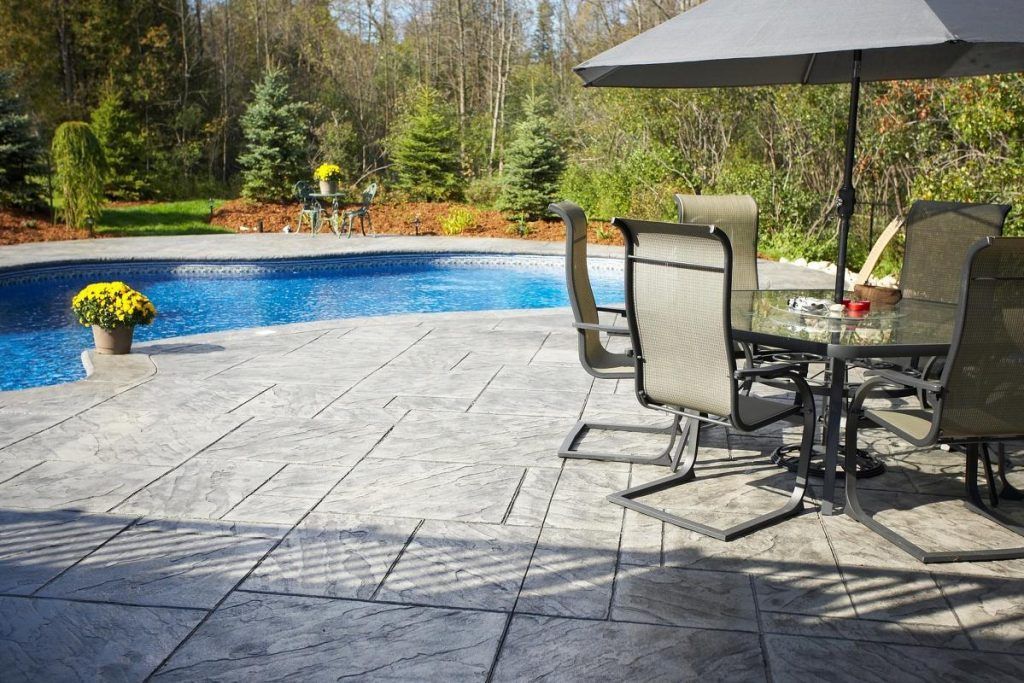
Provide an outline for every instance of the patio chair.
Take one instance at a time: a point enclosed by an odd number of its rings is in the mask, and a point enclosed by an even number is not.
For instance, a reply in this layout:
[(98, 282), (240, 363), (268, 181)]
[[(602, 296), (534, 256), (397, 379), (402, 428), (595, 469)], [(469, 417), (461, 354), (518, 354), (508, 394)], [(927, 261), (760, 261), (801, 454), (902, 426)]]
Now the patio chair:
[(905, 226), (905, 247), (900, 282), (903, 298), (955, 304), (960, 299), (962, 277), (961, 268), (969, 251), (980, 238), (1000, 236), (1008, 213), (1011, 207), (1007, 205), (927, 201), (919, 200), (914, 203), (908, 213)]
[[(628, 328), (600, 324), (599, 312), (625, 315), (624, 307), (597, 306), (590, 281), (587, 258), (587, 219), (582, 209), (572, 202), (565, 201), (549, 205), (548, 209), (563, 220), (566, 230), (566, 280), (568, 297), (574, 317), (574, 328), (577, 332), (579, 360), (584, 369), (596, 379), (632, 379), (634, 375), (634, 360), (631, 351), (615, 352), (608, 349), (601, 337), (602, 333), (610, 336), (629, 337)], [(578, 421), (563, 441), (559, 451), (559, 457), (677, 466), (681, 455), (686, 435), (681, 431), (681, 418), (675, 415), (669, 427), (659, 427)], [(582, 437), (592, 430), (613, 431), (670, 435), (669, 445), (655, 456), (643, 456), (591, 451), (581, 451), (575, 449)]]
[[(977, 204), (918, 200), (912, 205), (905, 222), (905, 245), (900, 277), (900, 288), (904, 299), (954, 304), (958, 302), (962, 277), (962, 267), (969, 251), (978, 240), (984, 237), (1001, 235), (1010, 206), (994, 204)], [(935, 377), (942, 373), (943, 358), (916, 359), (918, 358), (895, 359), (884, 365), (906, 370), (919, 370), (922, 377)], [(925, 405), (928, 398), (919, 390), (918, 397)]]
[[(849, 464), (862, 419), (889, 431), (918, 447), (945, 445), (966, 453), (966, 487), (967, 507), (1017, 534), (1024, 535), (1024, 527), (984, 504), (978, 486), (979, 461), (984, 465), (991, 504), (997, 507), (1000, 496), (1020, 499), (1020, 493), (1006, 483), (1004, 457), (999, 458), (1000, 474), (998, 481), (992, 468), (990, 444), (1024, 437), (1024, 252), (1024, 238), (986, 237), (968, 250), (951, 347), (939, 380), (929, 380), (891, 370), (882, 370), (863, 383), (850, 406), (847, 423), (846, 513), (924, 563), (1022, 558), (1024, 548), (962, 551), (927, 551), (864, 511), (859, 498), (857, 472)], [(864, 409), (865, 400), (881, 389), (892, 386), (926, 391), (931, 408), (896, 409)]]
[[(757, 250), (759, 215), (756, 201), (750, 195), (694, 195), (674, 194), (678, 222), (683, 223), (716, 226), (728, 236), (733, 250), (733, 269), (732, 286), (734, 290), (755, 290), (759, 288), (757, 265)], [(759, 361), (781, 359), (798, 361), (806, 368), (810, 358), (805, 354), (795, 355), (790, 352), (773, 351), (762, 357), (764, 351), (746, 343), (736, 342), (737, 359), (742, 358), (748, 367)], [(744, 386), (744, 391), (749, 392), (752, 382), (748, 381)]]
[[(801, 447), (793, 489), (784, 506), (723, 529), (674, 514), (640, 501), (644, 496), (680, 486), (699, 478), (695, 470), (699, 447), (699, 430), (691, 430), (686, 459), (675, 474), (610, 495), (608, 500), (656, 519), (726, 541), (802, 512), (814, 435), (815, 405), (807, 382), (789, 363), (737, 369), (731, 323), (732, 255), (729, 239), (721, 229), (710, 226), (617, 219), (613, 222), (626, 237), (626, 306), (631, 341), (636, 360), (635, 388), (638, 401), (646, 407), (708, 423), (751, 432), (784, 419), (800, 417), (803, 427)], [(798, 404), (778, 402), (741, 393), (740, 387), (746, 380), (784, 379), (800, 397)]]
[(757, 266), (758, 208), (754, 199), (748, 195), (692, 195), (674, 194), (679, 223), (714, 225), (728, 236), (733, 252), (733, 267), (732, 288), (740, 290), (755, 290), (759, 288)]
[(354, 221), (357, 217), (360, 222), (360, 232), (364, 237), (366, 234), (365, 226), (369, 224), (371, 236), (376, 236), (372, 223), (370, 212), (370, 206), (377, 192), (378, 187), (376, 183), (371, 183), (362, 193), (360, 205), (356, 208), (344, 212), (342, 223), (344, 229), (347, 225), (346, 236), (351, 238), (351, 233)]
[(311, 185), (305, 181), (299, 181), (294, 185), (293, 192), (296, 198), (302, 204), (297, 219), (296, 233), (301, 232), (303, 223), (309, 224), (311, 234), (316, 234), (320, 229), (323, 218), (323, 209), (318, 200), (310, 196), (313, 192)]

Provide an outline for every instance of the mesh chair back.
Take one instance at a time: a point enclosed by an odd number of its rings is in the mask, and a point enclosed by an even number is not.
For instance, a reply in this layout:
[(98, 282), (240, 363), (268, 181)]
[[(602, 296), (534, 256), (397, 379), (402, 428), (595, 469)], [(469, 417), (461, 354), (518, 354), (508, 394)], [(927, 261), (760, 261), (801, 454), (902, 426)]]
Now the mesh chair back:
[(733, 266), (732, 285), (734, 289), (758, 290), (757, 255), (758, 227), (759, 216), (756, 201), (750, 195), (689, 195), (675, 194), (675, 200), (678, 211), (678, 222), (684, 223), (716, 226), (728, 236), (732, 249)]
[(904, 298), (957, 304), (959, 299), (962, 277), (962, 268), (969, 250), (980, 238), (1001, 235), (1006, 217), (1011, 207), (1004, 205), (925, 201), (916, 201), (907, 215), (904, 263), (901, 270), (900, 285)]
[(626, 284), (627, 313), (635, 352), (637, 356), (636, 387), (641, 399), (679, 409), (692, 410), (724, 417), (732, 416), (736, 392), (734, 377), (735, 363), (732, 351), (730, 308), (731, 254), (728, 237), (721, 230), (708, 226), (651, 222), (616, 218), (614, 223), (623, 233), (627, 242)]
[(939, 427), (944, 437), (986, 436), (991, 437), (1024, 435), (1024, 238), (988, 238), (977, 244), (970, 252), (962, 287), (962, 297), (953, 341), (942, 378), (945, 391), (939, 407)]
[[(599, 316), (589, 276), (587, 258), (587, 220), (582, 208), (572, 202), (565, 201), (549, 205), (549, 210), (559, 216), (564, 221), (566, 229), (566, 274), (567, 292), (576, 323), (599, 324)], [(601, 366), (604, 349), (597, 330), (580, 330), (581, 339), (580, 346), (581, 361), (588, 369)]]

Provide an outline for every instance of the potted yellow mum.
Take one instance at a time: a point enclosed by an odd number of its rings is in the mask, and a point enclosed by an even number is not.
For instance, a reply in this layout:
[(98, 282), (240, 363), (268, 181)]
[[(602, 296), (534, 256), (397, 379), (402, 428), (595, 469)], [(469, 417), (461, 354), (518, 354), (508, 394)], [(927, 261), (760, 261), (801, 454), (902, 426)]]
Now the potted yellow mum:
[(147, 297), (121, 281), (90, 284), (84, 288), (73, 298), (72, 309), (81, 324), (92, 328), (97, 354), (126, 354), (130, 352), (135, 324), (150, 324), (156, 316), (156, 309)]
[(338, 165), (325, 163), (319, 166), (314, 173), (314, 179), (319, 182), (321, 194), (336, 194), (338, 191), (338, 184), (342, 177), (342, 170)]

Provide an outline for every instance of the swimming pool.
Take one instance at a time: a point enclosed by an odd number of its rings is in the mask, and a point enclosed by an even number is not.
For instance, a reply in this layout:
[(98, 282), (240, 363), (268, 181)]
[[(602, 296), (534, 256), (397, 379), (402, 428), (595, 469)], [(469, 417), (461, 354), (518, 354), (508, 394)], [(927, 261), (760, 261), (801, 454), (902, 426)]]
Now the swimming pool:
[[(91, 331), (77, 324), (70, 311), (70, 299), (80, 288), (94, 281), (122, 280), (149, 296), (159, 311), (154, 324), (136, 328), (135, 340), (144, 341), (207, 332), (340, 318), (422, 312), (539, 308), (567, 306), (563, 258), (552, 256), (443, 254), (439, 255), (378, 255), (325, 259), (248, 262), (166, 262), (82, 264), (0, 273), (0, 391), (65, 382), (83, 378), (80, 351), (92, 346)], [(591, 259), (592, 283), (599, 303), (622, 301), (622, 264), (614, 259)]]

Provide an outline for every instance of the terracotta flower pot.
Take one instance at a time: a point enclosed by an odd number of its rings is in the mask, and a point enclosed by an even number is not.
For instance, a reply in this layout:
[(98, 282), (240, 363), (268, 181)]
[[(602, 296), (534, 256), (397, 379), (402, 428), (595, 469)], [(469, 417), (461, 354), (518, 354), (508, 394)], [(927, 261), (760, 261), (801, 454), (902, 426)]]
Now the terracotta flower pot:
[(111, 330), (107, 330), (94, 324), (92, 328), (96, 350), (97, 353), (108, 355), (121, 355), (130, 353), (133, 338), (134, 326), (122, 327)]
[(338, 181), (320, 181), (319, 184), (321, 194), (336, 194), (338, 190)]

